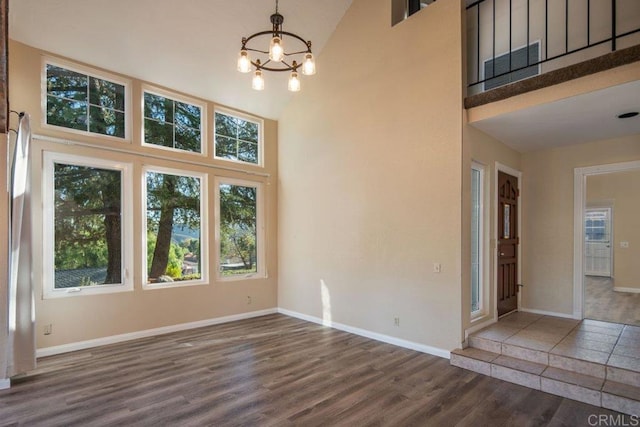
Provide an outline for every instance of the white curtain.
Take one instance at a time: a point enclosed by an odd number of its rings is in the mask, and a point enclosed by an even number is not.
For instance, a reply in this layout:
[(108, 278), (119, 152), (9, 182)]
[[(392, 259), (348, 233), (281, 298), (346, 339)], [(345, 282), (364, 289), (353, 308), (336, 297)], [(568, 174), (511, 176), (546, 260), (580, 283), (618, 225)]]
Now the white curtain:
[(16, 143), (13, 156), (11, 180), (11, 206), (9, 243), (10, 247), (10, 254), (8, 292), (8, 330), (5, 360), (5, 372), (0, 372), (0, 377), (8, 378), (35, 368), (35, 312), (32, 282), (31, 205), (31, 197), (29, 152), (31, 140), (30, 118), (28, 114), (21, 113)]

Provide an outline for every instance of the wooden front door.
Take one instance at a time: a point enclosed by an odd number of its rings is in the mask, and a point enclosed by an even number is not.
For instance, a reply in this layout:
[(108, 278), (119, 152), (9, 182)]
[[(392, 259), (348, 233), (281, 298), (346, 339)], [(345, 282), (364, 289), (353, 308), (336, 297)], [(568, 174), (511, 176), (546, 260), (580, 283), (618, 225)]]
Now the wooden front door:
[(518, 277), (518, 246), (519, 242), (518, 229), (518, 203), (519, 191), (517, 178), (503, 172), (499, 171), (498, 176), (498, 233), (497, 248), (498, 252), (497, 285), (497, 303), (498, 315), (501, 316), (517, 309)]

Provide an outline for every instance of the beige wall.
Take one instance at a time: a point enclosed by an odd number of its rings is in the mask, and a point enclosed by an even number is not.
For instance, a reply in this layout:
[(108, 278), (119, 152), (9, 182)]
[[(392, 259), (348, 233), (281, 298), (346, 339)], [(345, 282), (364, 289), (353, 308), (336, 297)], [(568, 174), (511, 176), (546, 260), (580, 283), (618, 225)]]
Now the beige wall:
[[(485, 240), (483, 248), (483, 254), (484, 258), (482, 279), (484, 308), (482, 315), (473, 319), (473, 323), (480, 323), (493, 317), (496, 311), (495, 278), (496, 249), (495, 211), (497, 203), (496, 198), (496, 180), (498, 164), (517, 171), (521, 170), (521, 154), (472, 126), (466, 125), (464, 129), (464, 144), (469, 147), (468, 152), (469, 160), (465, 162), (467, 171), (471, 169), (471, 161), (475, 161), (484, 167), (484, 207), (483, 211)], [(470, 277), (466, 279), (470, 265), (470, 225), (465, 223), (463, 231), (463, 284), (470, 283)], [(471, 305), (471, 293), (470, 286), (462, 285), (462, 302), (463, 324), (465, 329), (473, 326), (470, 317)], [(463, 183), (463, 217), (470, 219), (471, 208), (470, 203), (470, 174)]]
[[(389, 0), (355, 0), (318, 60), (319, 71), (288, 106), (280, 120), (279, 183), (279, 306), (285, 309), (446, 350), (461, 346), (461, 203), (462, 151), (461, 8), (458, 0), (436, 2), (410, 18), (392, 27)], [(442, 265), (442, 273), (434, 273), (434, 262)], [(394, 326), (394, 317), (400, 317), (400, 326)]]
[[(36, 331), (39, 348), (52, 346), (172, 325), (273, 308), (277, 307), (277, 185), (277, 122), (265, 119), (265, 169), (260, 171), (270, 174), (270, 179), (217, 169), (216, 165), (229, 166), (228, 162), (208, 160), (211, 166), (192, 166), (195, 170), (209, 173), (209, 209), (210, 214), (209, 265), (214, 266), (213, 220), (213, 176), (227, 176), (263, 182), (266, 202), (267, 279), (221, 282), (215, 282), (215, 271), (210, 271), (210, 281), (208, 285), (156, 290), (142, 290), (140, 260), (134, 260), (134, 292), (51, 299), (42, 299), (42, 258), (36, 256), (34, 271), (36, 299)], [(145, 159), (134, 154), (157, 153), (154, 149), (140, 146), (141, 131), (133, 132), (133, 142), (129, 144), (93, 136), (85, 136), (42, 127), (40, 88), (43, 52), (12, 41), (10, 49), (10, 89), (12, 109), (30, 113), (33, 133), (67, 140), (127, 149), (133, 154), (109, 153), (90, 147), (79, 147), (44, 141), (36, 137), (33, 141), (33, 192), (37, 207), (41, 192), (42, 179), (41, 168), (43, 151), (48, 150), (122, 160), (133, 163), (134, 171), (139, 171), (143, 164), (181, 168), (180, 160), (194, 160), (188, 154), (170, 153), (165, 160)], [(141, 236), (141, 182), (134, 179), (134, 235)], [(142, 82), (133, 79), (133, 129), (141, 129), (140, 104)], [(211, 153), (213, 103), (207, 103), (209, 153)], [(142, 254), (142, 238), (134, 238), (134, 254)], [(53, 324), (53, 334), (44, 337), (42, 327), (47, 324)], [(35, 211), (35, 224), (41, 223), (42, 211)], [(247, 296), (251, 296), (251, 304), (247, 305)], [(41, 241), (41, 236), (35, 235), (36, 242)]]
[(541, 310), (569, 315), (573, 314), (573, 224), (574, 210), (573, 202), (574, 168), (636, 160), (640, 160), (640, 134), (634, 136), (527, 153), (522, 155), (523, 184), (522, 189), (523, 205), (522, 259), (523, 280), (524, 284), (522, 302), (524, 308)]
[[(640, 291), (640, 270), (637, 265), (640, 255), (640, 171), (621, 172), (587, 176), (587, 206), (613, 206), (613, 264), (614, 288), (633, 288)], [(629, 242), (627, 248), (621, 246), (621, 242)]]

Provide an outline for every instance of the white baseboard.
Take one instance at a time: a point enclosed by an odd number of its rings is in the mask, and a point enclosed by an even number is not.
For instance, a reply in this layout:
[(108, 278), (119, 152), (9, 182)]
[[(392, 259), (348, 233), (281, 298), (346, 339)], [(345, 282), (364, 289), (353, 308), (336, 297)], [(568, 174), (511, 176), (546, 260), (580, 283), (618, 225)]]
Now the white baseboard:
[(11, 385), (10, 379), (0, 379), (0, 390), (8, 389), (12, 386)]
[[(36, 357), (44, 357), (106, 345), (175, 332), (252, 318), (277, 313), (333, 328), (368, 338), (405, 348), (449, 359), (451, 355), (449, 351), (382, 334), (334, 322), (326, 322), (319, 318), (281, 308), (264, 310), (181, 324), (123, 334), (56, 346), (41, 348), (36, 351)], [(0, 379), (0, 390), (5, 383)], [(10, 381), (6, 380), (6, 387), (10, 387)]]
[(450, 359), (450, 351), (417, 343), (378, 333), (334, 322), (328, 322), (316, 317), (281, 308), (278, 308), (278, 312), (285, 315), (314, 323), (319, 324), (350, 333), (401, 347), (440, 357)]
[(640, 289), (638, 288), (619, 287), (613, 287), (614, 291), (618, 292), (635, 293), (640, 293)]
[[(186, 330), (209, 326), (273, 314), (279, 311), (275, 308), (245, 313), (181, 324), (151, 329), (118, 335), (100, 338), (84, 341), (37, 349), (36, 353), (36, 357), (42, 357), (65, 353), (80, 350), (137, 339)], [(2, 382), (0, 382), (1, 389)]]
[(523, 308), (519, 308), (518, 311), (526, 312), (530, 313), (556, 317), (571, 319), (575, 319), (576, 318), (572, 314), (560, 313), (542, 310)]

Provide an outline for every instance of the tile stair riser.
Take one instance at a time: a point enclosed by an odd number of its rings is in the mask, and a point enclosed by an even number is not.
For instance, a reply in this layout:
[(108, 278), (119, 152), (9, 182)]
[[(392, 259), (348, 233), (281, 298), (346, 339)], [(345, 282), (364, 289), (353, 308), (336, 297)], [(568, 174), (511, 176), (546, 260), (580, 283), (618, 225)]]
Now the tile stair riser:
[(637, 387), (640, 387), (640, 373), (626, 370), (626, 369), (607, 366), (606, 371), (607, 379), (613, 381), (630, 385)]
[(469, 347), (476, 348), (487, 351), (500, 354), (502, 346), (500, 342), (495, 341), (483, 338), (471, 336), (469, 339)]
[(549, 356), (549, 366), (598, 378), (605, 378), (606, 371), (605, 366), (600, 364), (579, 360), (569, 357), (551, 354)]
[(576, 385), (553, 379), (541, 377), (541, 391), (589, 404), (596, 406), (601, 406), (601, 392)]
[(525, 348), (510, 344), (503, 343), (501, 353), (508, 356), (528, 361), (545, 365), (548, 365), (548, 354), (547, 352)]
[(491, 376), (491, 363), (463, 356), (456, 354), (451, 354), (450, 363), (451, 365), (455, 366), (475, 372), (488, 376)]
[(602, 395), (602, 407), (638, 417), (640, 417), (640, 402), (622, 397), (603, 392)]
[(540, 390), (540, 375), (532, 374), (503, 366), (492, 364), (491, 367), (491, 376), (498, 379), (524, 386), (536, 390)]

